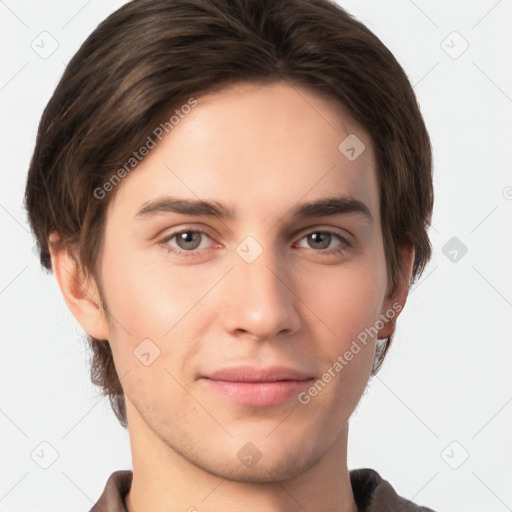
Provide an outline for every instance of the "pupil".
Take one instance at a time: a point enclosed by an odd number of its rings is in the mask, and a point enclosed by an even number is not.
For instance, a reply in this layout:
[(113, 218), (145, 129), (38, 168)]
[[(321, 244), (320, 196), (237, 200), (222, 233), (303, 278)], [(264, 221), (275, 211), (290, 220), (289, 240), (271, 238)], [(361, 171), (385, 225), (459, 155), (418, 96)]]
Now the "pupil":
[(191, 248), (195, 248), (196, 245), (197, 247), (197, 241), (195, 242), (193, 241), (194, 237), (196, 234), (192, 232), (186, 232), (179, 235), (178, 240), (178, 245), (182, 246), (182, 248), (190, 249)]
[[(330, 235), (326, 233), (313, 233), (311, 236), (313, 240), (316, 244), (320, 244), (321, 248), (321, 249), (325, 248), (329, 246), (330, 239)], [(322, 243), (322, 239), (323, 237), (323, 241)]]

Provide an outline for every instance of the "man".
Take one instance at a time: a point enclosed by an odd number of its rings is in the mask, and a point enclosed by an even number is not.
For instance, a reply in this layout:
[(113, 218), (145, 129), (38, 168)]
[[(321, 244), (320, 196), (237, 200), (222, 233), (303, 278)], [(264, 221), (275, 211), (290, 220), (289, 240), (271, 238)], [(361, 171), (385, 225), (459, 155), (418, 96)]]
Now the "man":
[(348, 423), (370, 376), (380, 368), (412, 281), (419, 276), (431, 254), (427, 233), (433, 204), (430, 141), (410, 84), (394, 57), (368, 29), (328, 0), (271, 2), (259, 0), (134, 0), (113, 14), (97, 28), (70, 62), (42, 118), (27, 183), (26, 204), (44, 265), (54, 271), (67, 305), (89, 336), (93, 355), (92, 379), (110, 397), (115, 413), (130, 435), (134, 471), (115, 471), (93, 510), (140, 512), (154, 510), (321, 510), (340, 511), (427, 510), (400, 497), (373, 469), (347, 470)]

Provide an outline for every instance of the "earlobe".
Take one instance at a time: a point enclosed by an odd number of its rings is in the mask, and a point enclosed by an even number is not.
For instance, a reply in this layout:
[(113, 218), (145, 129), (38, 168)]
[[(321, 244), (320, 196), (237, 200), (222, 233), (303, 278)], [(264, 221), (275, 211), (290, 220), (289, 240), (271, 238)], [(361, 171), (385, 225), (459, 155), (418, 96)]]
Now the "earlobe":
[(399, 276), (394, 293), (389, 292), (384, 303), (384, 307), (380, 317), (384, 320), (385, 325), (379, 330), (378, 339), (384, 339), (390, 337), (395, 330), (396, 320), (403, 309), (405, 305), (409, 291), (409, 285), (411, 280), (413, 267), (415, 256), (414, 246), (410, 245), (398, 249), (400, 257), (401, 271), (401, 276)]
[(55, 232), (50, 237), (50, 251), (53, 270), (66, 304), (78, 322), (88, 335), (97, 339), (108, 339), (108, 330), (105, 316), (100, 305), (101, 300), (97, 287), (92, 279), (87, 279), (68, 247), (58, 243), (59, 237)]

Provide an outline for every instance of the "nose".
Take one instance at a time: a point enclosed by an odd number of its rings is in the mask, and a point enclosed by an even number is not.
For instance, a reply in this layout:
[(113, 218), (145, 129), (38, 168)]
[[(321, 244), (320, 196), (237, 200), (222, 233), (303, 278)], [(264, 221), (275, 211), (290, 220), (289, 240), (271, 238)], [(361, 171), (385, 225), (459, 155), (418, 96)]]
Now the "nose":
[(301, 324), (298, 308), (299, 300), (293, 289), (293, 277), (291, 269), (281, 257), (269, 248), (265, 248), (256, 261), (248, 262), (233, 252), (234, 267), (225, 280), (223, 292), (225, 299), (224, 322), (226, 331), (237, 337), (251, 337), (258, 340), (273, 340), (281, 336), (289, 335), (298, 331)]

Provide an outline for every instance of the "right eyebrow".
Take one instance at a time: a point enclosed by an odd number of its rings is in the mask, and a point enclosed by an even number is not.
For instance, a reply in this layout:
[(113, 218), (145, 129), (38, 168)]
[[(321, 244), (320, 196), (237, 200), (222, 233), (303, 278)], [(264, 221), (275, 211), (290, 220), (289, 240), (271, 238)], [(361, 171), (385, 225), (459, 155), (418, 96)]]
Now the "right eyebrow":
[(224, 219), (233, 219), (235, 215), (234, 211), (228, 207), (215, 201), (211, 202), (200, 200), (181, 199), (173, 197), (165, 197), (167, 198), (158, 199), (145, 203), (137, 213), (135, 217), (138, 218), (150, 217), (158, 214), (167, 213), (178, 213), (187, 215), (204, 216), (209, 216)]

